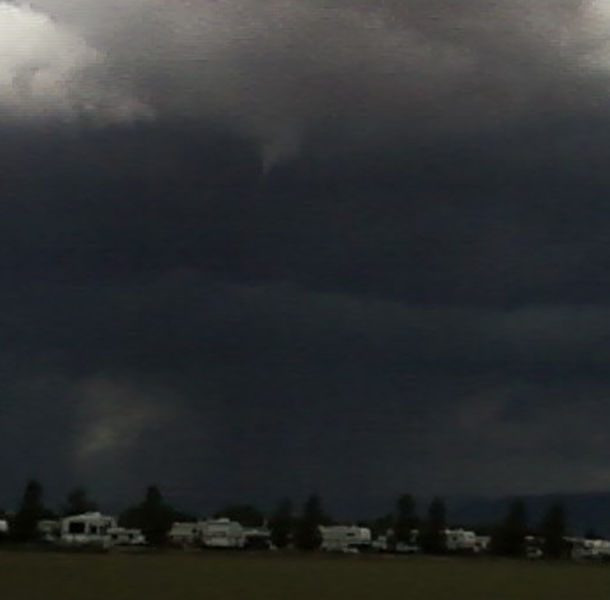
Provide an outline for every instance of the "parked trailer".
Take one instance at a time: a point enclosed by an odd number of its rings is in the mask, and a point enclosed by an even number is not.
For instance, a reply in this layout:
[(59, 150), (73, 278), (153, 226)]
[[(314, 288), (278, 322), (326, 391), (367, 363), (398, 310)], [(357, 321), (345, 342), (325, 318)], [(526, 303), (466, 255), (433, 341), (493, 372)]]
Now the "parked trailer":
[(256, 528), (246, 528), (243, 530), (244, 540), (244, 548), (249, 549), (266, 550), (270, 549), (272, 545), (271, 538), (271, 533), (269, 529), (265, 527), (258, 527)]
[(167, 536), (172, 544), (184, 547), (200, 545), (206, 548), (234, 548), (269, 549), (271, 545), (271, 533), (267, 527), (245, 528), (238, 522), (225, 518), (218, 518), (201, 521), (185, 522), (174, 522)]
[(115, 546), (142, 546), (146, 544), (146, 538), (140, 529), (119, 527), (110, 527), (107, 532), (110, 539), (110, 545)]
[(372, 542), (370, 529), (365, 527), (342, 525), (337, 525), (333, 526), (320, 526), (319, 528), (322, 538), (321, 549), (326, 551), (347, 552), (357, 552), (361, 550), (370, 548)]
[[(421, 551), (421, 548), (419, 544), (420, 533), (418, 529), (411, 529), (409, 533), (409, 540), (395, 541), (394, 543), (393, 552), (400, 554), (415, 554)], [(392, 539), (394, 539), (394, 531), (390, 530)]]
[(473, 531), (461, 529), (444, 529), (445, 546), (447, 551), (450, 552), (475, 553), (476, 551), (477, 537), (475, 532)]
[(240, 523), (226, 518), (208, 520), (201, 522), (201, 542), (204, 548), (210, 548), (239, 549), (245, 547), (245, 541), (244, 530)]
[(592, 539), (568, 537), (569, 538), (564, 538), (570, 548), (570, 554), (572, 558), (577, 559), (600, 560), (610, 560), (610, 541), (602, 539)]
[(41, 540), (46, 543), (56, 543), (59, 541), (61, 533), (61, 519), (44, 519), (37, 522), (37, 530), (40, 535)]
[(542, 548), (544, 544), (544, 539), (540, 537), (529, 535), (525, 537), (525, 554), (526, 558), (533, 559), (541, 559), (544, 555)]
[(174, 522), (168, 534), (168, 538), (171, 543), (178, 546), (193, 546), (201, 543), (202, 531), (202, 522), (196, 521), (191, 522)]
[(419, 531), (416, 529), (411, 529), (408, 541), (395, 541), (395, 537), (393, 529), (388, 529), (385, 535), (381, 535), (371, 542), (371, 549), (380, 552), (392, 552), (400, 554), (414, 554), (420, 552), (422, 548), (418, 545), (419, 535)]
[(111, 546), (112, 542), (108, 530), (117, 528), (117, 523), (115, 517), (104, 515), (99, 512), (89, 512), (81, 514), (67, 517), (61, 520), (60, 538), (59, 543), (64, 546), (91, 546), (107, 548)]
[(474, 552), (477, 554), (485, 553), (490, 551), (491, 543), (491, 536), (477, 535), (475, 539), (475, 543)]

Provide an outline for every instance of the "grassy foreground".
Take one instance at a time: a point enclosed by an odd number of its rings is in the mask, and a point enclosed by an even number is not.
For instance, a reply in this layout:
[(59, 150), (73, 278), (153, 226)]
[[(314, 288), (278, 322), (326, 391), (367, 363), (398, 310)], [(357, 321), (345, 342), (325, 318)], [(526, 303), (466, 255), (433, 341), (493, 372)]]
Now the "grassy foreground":
[(218, 600), (356, 600), (360, 599), (493, 600), (572, 600), (579, 598), (607, 600), (610, 592), (610, 565), (553, 564), (518, 561), (418, 557), (336, 556), (262, 555), (195, 553), (176, 553), (141, 555), (127, 554), (71, 554), (1, 551), (0, 556), (0, 596), (7, 600), (118, 600), (195, 599)]

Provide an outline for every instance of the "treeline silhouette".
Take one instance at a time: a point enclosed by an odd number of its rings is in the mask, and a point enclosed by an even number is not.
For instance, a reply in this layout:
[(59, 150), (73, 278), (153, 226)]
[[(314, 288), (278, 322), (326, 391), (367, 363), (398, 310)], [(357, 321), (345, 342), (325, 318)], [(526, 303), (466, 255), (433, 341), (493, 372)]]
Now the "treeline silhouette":
[[(287, 498), (282, 499), (272, 513), (267, 515), (250, 504), (235, 504), (213, 513), (213, 518), (226, 517), (246, 527), (268, 527), (274, 547), (282, 549), (291, 546), (304, 551), (315, 551), (322, 542), (319, 526), (338, 523), (324, 510), (320, 495), (313, 494), (307, 498), (298, 514), (292, 501)], [(551, 504), (539, 525), (533, 527), (529, 526), (525, 502), (515, 499), (510, 506), (504, 519), (499, 522), (473, 527), (463, 523), (452, 525), (476, 530), (478, 534), (490, 536), (490, 552), (497, 555), (514, 557), (525, 556), (528, 536), (536, 536), (546, 557), (555, 558), (567, 557), (566, 516), (562, 503)], [(444, 532), (448, 527), (445, 501), (440, 496), (431, 500), (423, 517), (417, 514), (415, 498), (410, 494), (402, 494), (397, 500), (394, 510), (375, 519), (359, 521), (357, 525), (370, 527), (373, 537), (386, 536), (387, 548), (391, 551), (401, 544), (414, 544), (414, 533), (419, 547), (424, 553), (441, 554), (447, 551)], [(33, 479), (27, 483), (18, 510), (12, 514), (0, 510), (0, 518), (9, 520), (9, 532), (4, 538), (16, 543), (36, 543), (42, 539), (38, 525), (39, 521), (69, 516), (97, 510), (98, 506), (88, 495), (85, 488), (78, 487), (69, 492), (59, 511), (53, 511), (43, 504), (43, 487), (39, 481)], [(147, 487), (143, 500), (128, 507), (118, 515), (118, 526), (140, 529), (151, 546), (162, 546), (168, 543), (168, 534), (174, 522), (195, 521), (195, 516), (176, 509), (164, 500), (157, 485)]]

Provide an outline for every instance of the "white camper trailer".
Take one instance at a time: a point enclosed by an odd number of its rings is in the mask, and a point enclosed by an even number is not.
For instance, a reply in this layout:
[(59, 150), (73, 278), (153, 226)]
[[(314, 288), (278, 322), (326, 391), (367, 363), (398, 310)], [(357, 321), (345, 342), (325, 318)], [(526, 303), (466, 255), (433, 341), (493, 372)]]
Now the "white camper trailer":
[(37, 530), (42, 541), (48, 543), (57, 543), (60, 537), (61, 531), (61, 520), (47, 519), (37, 521)]
[(189, 546), (198, 544), (201, 540), (202, 528), (202, 522), (174, 522), (168, 534), (168, 538), (171, 544), (182, 546)]
[(446, 550), (450, 552), (476, 552), (477, 537), (474, 531), (472, 531), (461, 529), (446, 529), (444, 532)]
[(395, 541), (395, 536), (394, 532), (391, 528), (388, 533), (392, 542), (393, 548), (391, 548), (395, 553), (402, 554), (415, 554), (421, 551), (419, 544), (420, 533), (418, 529), (411, 529), (410, 532), (409, 539), (405, 541)]
[(322, 537), (321, 549), (326, 551), (345, 552), (357, 552), (363, 549), (367, 549), (371, 547), (371, 532), (369, 528), (356, 526), (338, 525), (333, 526), (320, 526), (319, 530)]
[(379, 552), (394, 552), (400, 554), (414, 554), (420, 552), (421, 549), (419, 545), (419, 529), (411, 529), (408, 541), (395, 541), (394, 529), (388, 529), (385, 535), (378, 536), (371, 544), (372, 549)]
[(107, 549), (111, 544), (111, 540), (109, 534), (109, 529), (117, 527), (116, 518), (104, 515), (99, 512), (89, 512), (64, 518), (61, 522), (60, 543), (66, 546), (99, 546)]
[(243, 529), (240, 523), (231, 520), (227, 518), (221, 518), (208, 520), (201, 522), (201, 541), (203, 546), (207, 548), (219, 548), (232, 549), (243, 548), (245, 544), (245, 538)]
[(525, 554), (526, 558), (533, 559), (539, 559), (543, 557), (543, 552), (542, 548), (544, 544), (543, 538), (538, 537), (529, 535), (525, 537)]
[(9, 530), (9, 526), (8, 521), (4, 519), (0, 519), (0, 540), (3, 538), (8, 536)]
[(109, 543), (113, 546), (142, 546), (146, 544), (146, 538), (140, 529), (119, 527), (111, 527), (107, 530), (107, 534), (109, 537)]
[(269, 529), (264, 526), (262, 527), (248, 528), (244, 528), (243, 532), (244, 540), (244, 548), (249, 549), (266, 550), (270, 549), (272, 545), (271, 538), (271, 533)]
[(604, 560), (610, 559), (610, 541), (602, 539), (591, 539), (568, 537), (564, 540), (569, 544), (571, 557), (575, 559)]
[(474, 552), (477, 554), (485, 553), (490, 551), (491, 540), (491, 536), (485, 535), (478, 535), (475, 537), (475, 541)]

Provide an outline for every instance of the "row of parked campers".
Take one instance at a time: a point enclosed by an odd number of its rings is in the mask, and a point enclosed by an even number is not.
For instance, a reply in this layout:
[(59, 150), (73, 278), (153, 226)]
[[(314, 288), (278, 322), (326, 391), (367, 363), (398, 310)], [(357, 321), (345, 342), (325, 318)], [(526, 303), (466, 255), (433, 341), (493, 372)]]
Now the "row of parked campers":
[[(225, 518), (193, 522), (175, 522), (169, 533), (169, 538), (172, 543), (179, 546), (201, 546), (207, 548), (263, 548), (267, 549), (272, 547), (269, 531), (265, 528), (246, 529), (237, 522)], [(373, 541), (370, 528), (348, 525), (319, 526), (321, 538), (321, 550), (331, 552), (353, 553), (370, 550), (384, 552), (415, 553), (420, 551), (418, 540), (419, 532), (413, 529), (409, 542), (391, 543), (392, 531), (390, 530), (386, 536), (381, 536)], [(448, 529), (444, 531), (445, 545), (448, 551), (479, 554), (488, 550), (490, 540), (489, 536), (477, 536), (475, 532), (461, 529)]]
[[(481, 536), (472, 531), (461, 529), (446, 529), (443, 531), (444, 539), (444, 546), (448, 552), (458, 553), (477, 554), (483, 553), (489, 550), (490, 536)], [(395, 543), (392, 543), (393, 531), (389, 530), (387, 535), (378, 537), (372, 544), (372, 548), (377, 551), (384, 552), (393, 552), (407, 554), (420, 552), (421, 550), (419, 543), (419, 531), (413, 528), (409, 540)]]
[(575, 559), (581, 559), (602, 560), (606, 561), (610, 560), (610, 541), (602, 539), (589, 539), (572, 537), (564, 538), (568, 545), (571, 557)]
[(69, 547), (79, 547), (86, 546), (108, 548), (115, 546), (132, 546), (143, 545), (147, 542), (141, 531), (137, 529), (129, 529), (118, 526), (115, 518), (96, 512), (91, 512), (64, 518), (59, 520), (43, 520), (38, 522), (38, 529), (43, 541)]
[[(245, 528), (240, 523), (224, 518), (193, 522), (178, 522), (174, 523), (169, 533), (169, 539), (174, 545), (183, 546), (201, 546), (205, 548), (234, 549), (268, 549), (272, 548), (270, 531), (266, 527), (256, 528)], [(356, 552), (371, 546), (371, 529), (354, 526), (333, 526), (319, 528), (322, 538), (321, 549), (327, 551)]]
[(232, 549), (253, 548), (267, 549), (271, 547), (271, 537), (270, 532), (266, 527), (256, 528), (245, 528), (239, 523), (226, 518), (192, 522), (175, 522), (168, 535), (170, 542), (180, 546), (202, 546), (206, 548)]
[[(365, 527), (337, 525), (339, 526), (320, 527), (322, 538), (321, 549), (329, 551), (352, 552), (367, 550), (408, 554), (420, 551), (418, 529), (411, 530), (410, 540), (392, 543), (393, 534), (391, 530), (384, 536), (380, 536), (373, 541), (370, 529)], [(478, 536), (475, 532), (462, 529), (444, 529), (445, 546), (448, 552), (477, 554), (489, 550), (490, 536)]]

